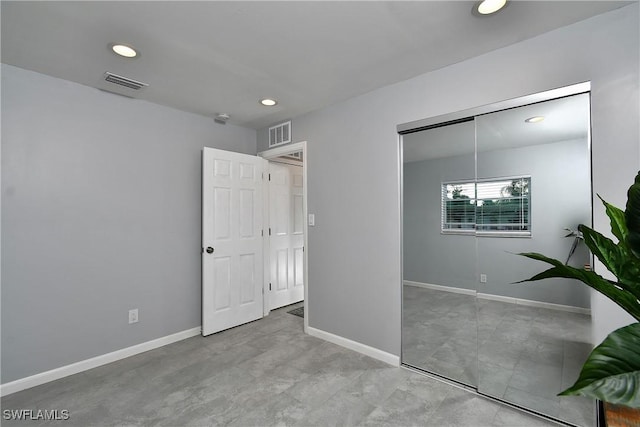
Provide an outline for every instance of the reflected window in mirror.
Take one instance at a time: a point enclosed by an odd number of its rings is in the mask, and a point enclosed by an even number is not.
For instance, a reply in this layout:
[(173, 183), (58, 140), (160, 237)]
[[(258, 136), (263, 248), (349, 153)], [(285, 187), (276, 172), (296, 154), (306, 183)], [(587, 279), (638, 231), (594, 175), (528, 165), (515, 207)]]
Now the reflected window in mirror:
[(442, 216), (441, 230), (444, 234), (449, 233), (493, 236), (526, 237), (531, 235), (530, 207), (531, 203), (530, 195), (531, 177), (527, 176), (518, 177), (502, 178), (469, 182), (448, 182), (442, 184), (441, 212)]
[(476, 187), (475, 182), (450, 182), (442, 184), (442, 198), (441, 202), (442, 210), (442, 220), (441, 229), (443, 233), (451, 232), (469, 234), (474, 234), (476, 227)]

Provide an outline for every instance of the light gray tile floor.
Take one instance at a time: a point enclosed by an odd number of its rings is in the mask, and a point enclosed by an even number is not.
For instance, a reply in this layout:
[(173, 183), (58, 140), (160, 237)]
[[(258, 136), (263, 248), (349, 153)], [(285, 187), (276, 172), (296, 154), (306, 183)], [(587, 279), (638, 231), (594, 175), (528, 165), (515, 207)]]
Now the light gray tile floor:
[(471, 386), (478, 386), (478, 363), (477, 358), (478, 334), (475, 296), (445, 292), (411, 286), (404, 286), (403, 297), (403, 329), (402, 333), (403, 353), (403, 362), (444, 376)]
[(3, 426), (45, 426), (53, 424), (63, 426), (315, 426), (542, 426), (554, 424), (493, 402), (431, 378), (400, 368), (391, 367), (381, 362), (305, 334), (302, 330), (303, 319), (286, 313), (289, 307), (271, 313), (267, 318), (207, 337), (195, 337), (2, 398), (2, 409), (69, 410), (70, 420), (54, 422), (2, 421)]
[[(577, 378), (581, 367), (590, 351), (591, 318), (587, 315), (476, 298), (472, 296), (405, 285), (403, 293), (403, 362), (476, 387), (482, 393), (532, 409), (574, 424), (591, 427), (596, 425), (595, 406), (591, 399), (558, 397), (558, 393), (572, 385)], [(504, 414), (499, 419), (512, 419)]]

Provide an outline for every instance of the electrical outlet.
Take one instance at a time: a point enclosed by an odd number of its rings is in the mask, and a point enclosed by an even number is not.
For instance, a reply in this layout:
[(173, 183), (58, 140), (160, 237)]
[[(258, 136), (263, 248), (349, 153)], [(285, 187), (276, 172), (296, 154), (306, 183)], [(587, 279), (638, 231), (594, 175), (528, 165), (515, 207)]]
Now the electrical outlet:
[(487, 283), (487, 275), (485, 274), (480, 274), (480, 282), (483, 283)]
[(128, 320), (129, 318), (129, 324), (137, 323), (139, 320), (138, 314), (138, 310), (137, 308), (135, 309), (129, 310)]

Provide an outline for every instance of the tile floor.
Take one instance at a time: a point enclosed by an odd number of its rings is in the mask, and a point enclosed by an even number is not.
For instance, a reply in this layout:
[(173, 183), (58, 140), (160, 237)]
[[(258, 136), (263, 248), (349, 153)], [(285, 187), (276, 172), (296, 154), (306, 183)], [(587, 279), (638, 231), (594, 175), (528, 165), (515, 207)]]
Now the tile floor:
[(576, 397), (558, 397), (557, 393), (573, 384), (590, 350), (591, 319), (589, 315), (526, 306), (476, 298), (472, 296), (405, 285), (403, 297), (403, 362), (474, 386), (483, 393), (535, 410), (577, 425), (592, 427), (596, 425), (595, 406), (592, 400)]
[(554, 424), (482, 398), (463, 390), (402, 368), (397, 368), (302, 333), (303, 319), (285, 312), (292, 307), (285, 307), (258, 321), (207, 337), (196, 337), (2, 398), (2, 409), (68, 409), (70, 420), (54, 422), (3, 421), (2, 426), (26, 426), (30, 425), (99, 426), (142, 425), (159, 426), (422, 426), (548, 426)]

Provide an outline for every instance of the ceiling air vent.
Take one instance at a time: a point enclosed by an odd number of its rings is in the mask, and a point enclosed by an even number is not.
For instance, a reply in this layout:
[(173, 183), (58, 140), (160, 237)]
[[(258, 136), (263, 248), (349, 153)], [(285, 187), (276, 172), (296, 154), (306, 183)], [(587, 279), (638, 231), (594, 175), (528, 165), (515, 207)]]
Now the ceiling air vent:
[(135, 90), (139, 90), (150, 85), (144, 83), (131, 79), (121, 76), (109, 72), (105, 72), (105, 81), (116, 84)]
[(271, 147), (291, 142), (291, 120), (271, 127), (269, 129), (269, 147)]

